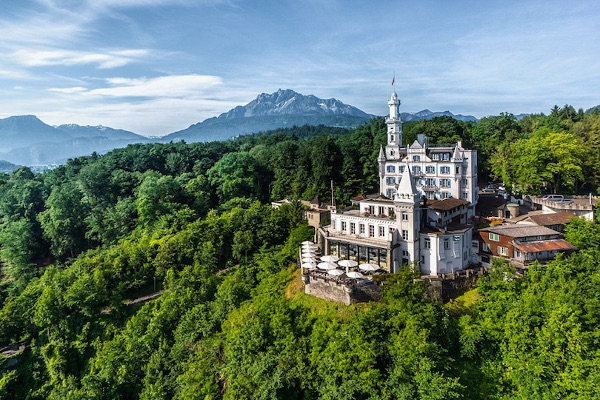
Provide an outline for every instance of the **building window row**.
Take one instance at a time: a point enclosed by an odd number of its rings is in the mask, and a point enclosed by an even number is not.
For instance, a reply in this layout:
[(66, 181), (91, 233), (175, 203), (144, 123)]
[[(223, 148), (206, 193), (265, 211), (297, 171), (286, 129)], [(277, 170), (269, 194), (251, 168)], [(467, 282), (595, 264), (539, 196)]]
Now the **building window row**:
[[(377, 232), (379, 237), (385, 237), (386, 233), (386, 227), (382, 225), (377, 226), (368, 224), (368, 228), (369, 232), (369, 237), (374, 237)], [(356, 223), (352, 222), (348, 223), (345, 221), (341, 221), (341, 231), (346, 232), (349, 225), (349, 232), (351, 234), (356, 234)], [(366, 230), (366, 224), (359, 224), (359, 234), (365, 234)], [(394, 230), (391, 226), (388, 233), (392, 234)]]
[(443, 178), (439, 180), (439, 183), (440, 187), (445, 188), (450, 188), (451, 186), (451, 179), (445, 179)]

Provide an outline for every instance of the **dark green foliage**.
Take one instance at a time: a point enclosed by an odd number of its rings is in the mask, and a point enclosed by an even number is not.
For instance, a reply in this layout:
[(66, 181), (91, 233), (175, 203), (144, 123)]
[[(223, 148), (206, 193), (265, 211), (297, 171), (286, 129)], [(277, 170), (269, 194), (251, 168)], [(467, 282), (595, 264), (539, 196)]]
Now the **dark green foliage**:
[[(134, 145), (105, 154), (71, 160), (55, 170), (34, 176), (26, 167), (0, 177), (0, 251), (3, 279), (0, 289), (0, 345), (23, 343), (30, 345), (20, 356), (16, 367), (0, 359), (0, 398), (59, 399), (403, 399), (596, 398), (600, 384), (599, 291), (600, 232), (596, 223), (574, 219), (565, 234), (580, 250), (543, 268), (535, 266), (521, 279), (509, 265), (499, 263), (479, 285), (480, 300), (457, 315), (423, 297), (424, 289), (409, 272), (387, 277), (382, 302), (347, 307), (303, 295), (295, 261), (300, 243), (313, 237), (315, 230), (301, 221), (302, 207), (297, 200), (274, 211), (267, 201), (280, 198), (329, 200), (333, 180), (335, 201), (347, 204), (350, 197), (378, 190), (377, 153), (385, 143), (385, 123), (380, 117), (350, 132), (326, 127), (298, 127), (216, 143)], [(501, 143), (532, 143), (535, 136), (548, 145), (543, 157), (554, 156), (553, 167), (575, 164), (556, 145), (567, 136), (569, 146), (584, 145), (589, 156), (598, 148), (598, 114), (581, 114), (567, 107), (550, 117), (533, 116), (518, 122), (510, 113), (473, 123), (457, 122), (444, 117), (405, 125), (405, 141), (412, 141), (418, 132), (428, 132), (431, 144), (462, 140), (465, 147), (472, 143), (484, 158), (496, 153), (522, 155)], [(579, 165), (586, 177), (571, 187), (598, 184), (598, 167), (589, 161)], [(527, 182), (508, 163), (498, 168), (520, 185)], [(553, 184), (562, 189), (578, 176), (555, 173)], [(152, 301), (124, 302), (156, 292), (162, 290)], [(493, 163), (479, 158), (487, 174)], [(529, 159), (514, 165), (537, 165)]]

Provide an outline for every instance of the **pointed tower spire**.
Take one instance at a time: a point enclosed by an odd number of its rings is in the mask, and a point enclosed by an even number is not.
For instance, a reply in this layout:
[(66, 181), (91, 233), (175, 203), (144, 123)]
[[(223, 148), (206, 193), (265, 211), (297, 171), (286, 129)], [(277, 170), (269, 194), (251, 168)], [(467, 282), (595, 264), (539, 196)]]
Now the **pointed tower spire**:
[(408, 163), (405, 163), (404, 170), (401, 179), (396, 192), (395, 201), (404, 202), (417, 203), (419, 200), (419, 193), (415, 185)]
[(462, 162), (464, 158), (463, 152), (461, 150), (461, 143), (459, 142), (454, 149), (453, 155), (452, 157), (453, 161), (458, 162)]
[(378, 157), (378, 161), (384, 161), (386, 160), (384, 151), (382, 146), (380, 146), (380, 149)]

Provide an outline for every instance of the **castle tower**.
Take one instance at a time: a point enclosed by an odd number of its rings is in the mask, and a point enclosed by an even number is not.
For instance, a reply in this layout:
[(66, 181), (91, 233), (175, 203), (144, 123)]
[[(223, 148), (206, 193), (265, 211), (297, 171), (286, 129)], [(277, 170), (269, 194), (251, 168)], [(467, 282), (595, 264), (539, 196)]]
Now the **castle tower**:
[(389, 115), (386, 119), (387, 129), (387, 144), (385, 153), (388, 160), (399, 160), (400, 158), (399, 149), (402, 144), (402, 124), (399, 111), (399, 107), (401, 103), (395, 91), (394, 91), (391, 96), (390, 100), (388, 101), (389, 109)]
[(416, 187), (410, 170), (410, 166), (406, 162), (403, 173), (394, 197), (394, 201), (396, 212), (396, 217), (397, 233), (400, 239), (400, 246), (395, 250), (394, 259), (399, 261), (398, 266), (406, 264), (410, 265), (414, 262), (419, 262), (419, 235), (421, 222), (420, 201), (420, 197), (419, 192)]

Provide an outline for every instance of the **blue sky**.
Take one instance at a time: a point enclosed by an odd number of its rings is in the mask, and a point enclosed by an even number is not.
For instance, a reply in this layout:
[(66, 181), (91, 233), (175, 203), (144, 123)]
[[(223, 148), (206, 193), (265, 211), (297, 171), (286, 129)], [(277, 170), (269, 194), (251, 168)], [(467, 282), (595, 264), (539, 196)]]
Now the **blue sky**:
[(568, 104), (585, 109), (600, 104), (600, 2), (593, 0), (575, 2), (555, 1), (465, 1), (207, 0), (3, 0), (0, 21), (0, 118), (31, 113), (50, 124), (105, 125), (147, 135), (164, 135), (252, 101), (258, 94), (287, 88), (324, 98), (336, 98), (372, 114), (385, 115), (394, 72), (402, 111), (414, 112), (426, 109), (482, 116), (505, 113), (548, 112), (552, 106)]

